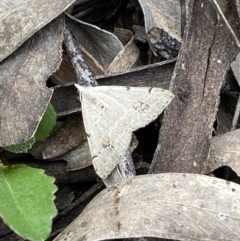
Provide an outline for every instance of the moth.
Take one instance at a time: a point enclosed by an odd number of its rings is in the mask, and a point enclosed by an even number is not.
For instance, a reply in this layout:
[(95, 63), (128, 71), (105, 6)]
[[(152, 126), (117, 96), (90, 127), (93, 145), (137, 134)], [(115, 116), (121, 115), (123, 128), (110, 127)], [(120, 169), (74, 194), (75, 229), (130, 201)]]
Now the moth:
[(123, 158), (131, 140), (132, 132), (140, 128), (145, 126), (158, 117), (171, 101), (174, 96), (170, 91), (159, 88), (140, 87), (106, 86), (86, 87), (75, 84), (79, 92), (83, 118), (84, 124), (92, 159), (93, 165), (97, 174), (103, 179), (107, 177)]

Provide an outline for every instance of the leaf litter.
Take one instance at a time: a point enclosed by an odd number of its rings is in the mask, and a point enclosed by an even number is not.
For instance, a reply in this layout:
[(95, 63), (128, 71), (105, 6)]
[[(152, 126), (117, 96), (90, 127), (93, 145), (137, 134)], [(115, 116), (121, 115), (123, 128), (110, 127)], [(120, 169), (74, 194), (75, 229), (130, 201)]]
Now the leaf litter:
[[(71, 58), (64, 47), (63, 63), (60, 67), (61, 58), (62, 32), (65, 27), (70, 29), (87, 64), (95, 79), (116, 79), (120, 76), (128, 76), (126, 83), (136, 79), (132, 86), (150, 86), (155, 88), (157, 76), (163, 82), (167, 80), (166, 86), (173, 87), (176, 81), (177, 68), (188, 69), (187, 61), (183, 61), (182, 56), (191, 47), (187, 45), (193, 30), (188, 28), (183, 37), (184, 22), (183, 13), (186, 9), (186, 24), (194, 24), (194, 29), (200, 30), (207, 26), (199, 25), (200, 14), (198, 10), (205, 11), (204, 16), (208, 17), (208, 24), (217, 19), (222, 31), (219, 36), (227, 35), (229, 37), (221, 39), (224, 53), (221, 59), (213, 59), (218, 45), (213, 43), (211, 47), (212, 54), (208, 59), (221, 68), (219, 72), (223, 75), (237, 51), (236, 46), (232, 46), (228, 54), (224, 55), (230, 45), (225, 45), (228, 40), (234, 45), (226, 25), (221, 18), (214, 18), (216, 11), (208, 0), (189, 2), (174, 3), (170, 0), (163, 3), (153, 1), (130, 1), (123, 12), (121, 2), (109, 1), (113, 10), (110, 14), (102, 7), (101, 15), (91, 18), (91, 13), (102, 4), (96, 5), (91, 1), (85, 5), (82, 1), (78, 1), (67, 10), (65, 21), (63, 15), (48, 24), (74, 2), (65, 0), (58, 8), (54, 7), (56, 3), (48, 3), (48, 10), (43, 10), (47, 6), (43, 3), (39, 10), (40, 16), (36, 18), (36, 4), (31, 0), (28, 10), (33, 12), (17, 23), (18, 13), (13, 22), (15, 33), (8, 43), (4, 40), (0, 50), (2, 61), (0, 65), (2, 80), (0, 76), (2, 102), (1, 115), (1, 133), (0, 140), (2, 146), (23, 143), (32, 137), (52, 96), (52, 89), (45, 86), (57, 85), (67, 91), (67, 87), (78, 80), (75, 74), (76, 67), (71, 64)], [(109, 176), (108, 187), (91, 201), (84, 210), (85, 205), (79, 209), (80, 216), (62, 232), (56, 240), (61, 240), (65, 237), (69, 240), (97, 240), (123, 238), (154, 237), (183, 240), (238, 240), (239, 213), (238, 206), (238, 185), (218, 179), (202, 175), (169, 173), (136, 177), (129, 180), (122, 180), (131, 176), (122, 172), (118, 164)], [(77, 128), (73, 121), (66, 130), (62, 124), (42, 145), (39, 156), (56, 160), (54, 165), (58, 164), (57, 158), (68, 161), (68, 179), (79, 169), (83, 168), (86, 178), (92, 175), (88, 166), (92, 163), (83, 128)], [(143, 53), (148, 43), (138, 41), (139, 37), (134, 40), (131, 31), (132, 27), (123, 27), (127, 22), (124, 14), (133, 10), (133, 26), (145, 27), (145, 34), (157, 29), (157, 35), (150, 47), (155, 55), (160, 54), (162, 59), (175, 57), (179, 49), (172, 55), (165, 55), (161, 48), (168, 48), (173, 38), (182, 43), (172, 81), (166, 77), (169, 70), (162, 68), (162, 72), (152, 75), (152, 79), (148, 79), (148, 71), (154, 72), (158, 65), (151, 65), (129, 70), (131, 68), (155, 61), (151, 56), (146, 60)], [(212, 172), (224, 165), (230, 166), (238, 175), (238, 130), (233, 132), (207, 139), (207, 157), (202, 174)], [(183, 104), (194, 101), (188, 99), (188, 93), (193, 93), (187, 84), (182, 82), (175, 96), (183, 102), (178, 109), (184, 116), (187, 109)], [(221, 10), (225, 13), (230, 10), (233, 18), (228, 20), (236, 35), (240, 36), (231, 21), (238, 25), (239, 21), (238, 9), (231, 5), (226, 4), (227, 0), (221, 3)], [(178, 144), (171, 148), (171, 144), (177, 135), (177, 125), (167, 131), (175, 136), (161, 149), (166, 149), (166, 159), (179, 146), (182, 150), (185, 144)], [(57, 99), (64, 109), (69, 104), (76, 105), (77, 101), (66, 95)], [(228, 112), (224, 116), (218, 114), (218, 123), (229, 127), (229, 117), (233, 117), (233, 113)], [(173, 160), (168, 161), (172, 167), (171, 172), (176, 172), (186, 160), (180, 155), (180, 161), (174, 164)], [(147, 158), (140, 151), (134, 163), (147, 167)], [(196, 130), (200, 133), (201, 119), (196, 119), (192, 114), (188, 117), (191, 124), (196, 125)], [(222, 87), (222, 92), (236, 104), (235, 95), (229, 95), (229, 83)], [(115, 26), (109, 25), (106, 31), (103, 24), (116, 15)], [(8, 7), (4, 1), (0, 3), (2, 16), (6, 16)], [(22, 76), (18, 86), (12, 73), (21, 71)], [(186, 163), (197, 171), (197, 161), (193, 159)], [(28, 20), (33, 26), (26, 24), (26, 32), (21, 32), (20, 25)], [(54, 229), (54, 235), (67, 226), (69, 221)], [(156, 160), (162, 165), (160, 159), (156, 158), (150, 169), (159, 172), (159, 168), (156, 168)], [(145, 80), (135, 78), (143, 69), (146, 74)], [(60, 122), (65, 122), (69, 113), (62, 111)], [(213, 120), (217, 113), (212, 113), (209, 130), (214, 126)], [(3, 36), (7, 37), (8, 26), (3, 24)], [(142, 36), (152, 43), (151, 35)], [(232, 64), (232, 70), (237, 69), (237, 61)], [(227, 102), (227, 111), (234, 108)], [(17, 13), (25, 8), (24, 3), (20, 9), (16, 8)], [(89, 23), (75, 17), (90, 19)], [(168, 42), (160, 41), (166, 34)], [(195, 20), (190, 16), (195, 8)], [(201, 41), (205, 41), (208, 36), (200, 36)], [(46, 57), (36, 62), (38, 55)], [(189, 62), (196, 63), (188, 54)], [(122, 41), (119, 31), (127, 40)], [(205, 89), (205, 94), (211, 93), (210, 89)], [(214, 104), (216, 109), (217, 104), (210, 101), (209, 106)], [(198, 144), (190, 138), (193, 146)], [(160, 145), (165, 136), (158, 140)], [(202, 118), (209, 118), (205, 112)], [(106, 139), (103, 148), (109, 144)], [(71, 11), (79, 13), (72, 16)], [(122, 72), (122, 74), (111, 74), (114, 72)], [(136, 150), (142, 146), (140, 141)], [(144, 21), (139, 17), (143, 13)], [(28, 66), (22, 73), (23, 66)], [(199, 56), (196, 50), (193, 55)], [(197, 148), (195, 155), (199, 157)], [(186, 78), (192, 79), (192, 74)], [(163, 125), (161, 131), (167, 128)], [(209, 31), (209, 38), (213, 33)], [(10, 93), (10, 86), (14, 86)], [(74, 110), (79, 112), (80, 107)], [(3, 22), (9, 19), (5, 17)], [(226, 132), (229, 128), (224, 127)], [(35, 51), (33, 46), (37, 46)]]

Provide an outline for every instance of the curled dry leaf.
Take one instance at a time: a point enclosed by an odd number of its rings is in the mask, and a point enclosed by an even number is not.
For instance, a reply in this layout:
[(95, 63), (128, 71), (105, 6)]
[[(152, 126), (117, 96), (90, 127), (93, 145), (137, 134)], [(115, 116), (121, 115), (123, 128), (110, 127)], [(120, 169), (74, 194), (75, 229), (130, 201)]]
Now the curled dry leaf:
[(83, 142), (87, 139), (83, 124), (82, 115), (80, 114), (75, 114), (77, 115), (70, 116), (63, 126), (62, 125), (58, 131), (49, 138), (47, 139), (44, 150), (43, 151), (43, 158), (46, 159), (53, 158), (61, 155), (64, 154), (73, 148), (77, 146)]
[(125, 29), (121, 29), (117, 28), (114, 33), (121, 41), (124, 45), (124, 47), (114, 59), (107, 69), (107, 73), (109, 73), (120, 72), (125, 71), (131, 68), (135, 65), (139, 58), (140, 52), (134, 41), (134, 37), (131, 31)]
[(61, 64), (59, 68), (51, 77), (51, 81), (56, 85), (67, 85), (68, 83), (72, 83), (77, 81), (77, 76), (75, 71), (73, 67), (69, 58), (65, 52), (65, 50), (62, 54), (62, 60)]
[(240, 174), (240, 165), (239, 161), (240, 157), (240, 129), (227, 133), (223, 135), (214, 137), (212, 140), (206, 164), (204, 170), (205, 173), (209, 173), (214, 170), (220, 167), (224, 166), (228, 166), (232, 168), (239, 176)]
[(92, 160), (89, 147), (87, 141), (85, 141), (69, 152), (61, 156), (61, 159), (67, 161), (67, 171), (72, 171), (82, 169), (91, 165), (92, 165)]
[(76, 0), (60, 0), (62, 1), (54, 0), (44, 0), (40, 1), (36, 0), (1, 0), (0, 3), (0, 43), (0, 61), (7, 57), (21, 45), (26, 40), (48, 23), (59, 15)]
[(182, 240), (186, 241), (199, 240), (214, 240), (235, 241), (239, 240), (240, 234), (239, 226), (240, 224), (240, 186), (236, 184), (208, 176), (193, 174), (167, 173), (151, 175), (139, 176), (123, 181), (111, 187), (104, 190), (93, 199), (83, 211), (78, 218), (71, 223), (54, 241), (66, 240), (67, 241), (75, 241), (80, 240), (93, 241), (125, 238), (144, 237), (155, 237)]
[(0, 124), (0, 146), (6, 146), (24, 143), (32, 137), (43, 115), (52, 95), (52, 90), (46, 87), (46, 79), (59, 67), (61, 60), (61, 55), (60, 51), (62, 42), (62, 33), (64, 26), (64, 17), (61, 16), (36, 33), (33, 37), (26, 42), (12, 55), (0, 63), (0, 109), (1, 113)]
[(109, 65), (120, 51), (124, 48), (120, 40), (116, 36), (109, 32), (99, 28), (99, 27), (86, 23), (68, 14), (67, 15), (66, 22), (68, 27), (74, 35), (78, 43), (92, 56), (93, 56), (104, 69), (107, 69)]
[(142, 8), (144, 15), (145, 23), (145, 27), (146, 33), (149, 32), (152, 28), (157, 27), (167, 32), (171, 37), (175, 38), (179, 41), (181, 41), (181, 22), (180, 1), (164, 0), (166, 1), (152, 0), (138, 0)]

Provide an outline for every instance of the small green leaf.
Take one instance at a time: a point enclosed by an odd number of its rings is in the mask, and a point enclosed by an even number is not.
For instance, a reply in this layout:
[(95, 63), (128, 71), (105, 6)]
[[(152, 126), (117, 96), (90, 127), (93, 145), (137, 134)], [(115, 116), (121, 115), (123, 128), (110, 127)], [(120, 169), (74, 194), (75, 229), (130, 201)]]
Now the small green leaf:
[(52, 105), (50, 104), (49, 104), (43, 116), (41, 121), (35, 134), (35, 140), (38, 141), (42, 141), (46, 139), (49, 135), (56, 123), (57, 117), (57, 115)]
[(5, 223), (15, 232), (23, 238), (35, 241), (45, 240), (49, 235), (51, 231), (52, 219), (57, 213), (57, 211), (53, 201), (55, 197), (54, 194), (57, 188), (53, 183), (55, 178), (46, 175), (42, 169), (38, 169), (32, 168), (26, 165), (19, 164), (17, 165), (6, 167), (0, 167), (0, 215)]
[(26, 143), (17, 145), (13, 145), (5, 147), (2, 148), (10, 152), (17, 153), (27, 153), (29, 148), (30, 150), (35, 142), (36, 142), (34, 137), (32, 138), (28, 141)]

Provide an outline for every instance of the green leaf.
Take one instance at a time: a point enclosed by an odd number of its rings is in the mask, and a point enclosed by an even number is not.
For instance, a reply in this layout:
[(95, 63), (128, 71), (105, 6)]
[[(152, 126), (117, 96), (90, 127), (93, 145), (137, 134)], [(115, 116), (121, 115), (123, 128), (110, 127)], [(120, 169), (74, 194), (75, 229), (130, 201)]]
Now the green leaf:
[(32, 168), (26, 165), (19, 164), (14, 166), (4, 167), (0, 167), (0, 215), (5, 223), (15, 232), (23, 238), (35, 241), (45, 240), (49, 235), (51, 231), (52, 219), (57, 213), (57, 211), (53, 201), (55, 197), (54, 194), (57, 188), (53, 183), (55, 179), (44, 174), (44, 170)]
[(10, 152), (17, 153), (27, 153), (29, 148), (30, 150), (35, 142), (36, 142), (34, 137), (32, 138), (28, 141), (26, 143), (17, 145), (13, 145), (5, 147), (2, 148)]
[(56, 123), (57, 117), (57, 115), (52, 105), (50, 104), (49, 104), (43, 116), (41, 121), (35, 134), (35, 140), (38, 141), (42, 141), (46, 139), (49, 135)]

